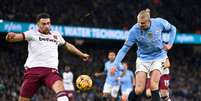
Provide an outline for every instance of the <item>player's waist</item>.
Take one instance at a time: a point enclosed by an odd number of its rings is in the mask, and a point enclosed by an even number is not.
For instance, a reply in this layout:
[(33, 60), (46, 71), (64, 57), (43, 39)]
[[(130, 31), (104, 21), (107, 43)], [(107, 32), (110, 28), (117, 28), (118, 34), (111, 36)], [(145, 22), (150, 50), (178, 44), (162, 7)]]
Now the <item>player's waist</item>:
[(147, 61), (152, 60), (150, 61), (156, 60), (160, 60), (166, 58), (167, 58), (167, 53), (163, 51), (162, 51), (158, 53), (148, 54), (146, 54), (138, 53), (137, 56), (139, 58), (142, 60)]
[(45, 75), (49, 75), (51, 73), (55, 73), (59, 74), (58, 70), (56, 68), (42, 67), (30, 67), (32, 68), (28, 67), (25, 67), (24, 75), (26, 76), (31, 75), (38, 75), (40, 77), (44, 77)]
[(119, 81), (115, 79), (117, 78), (112, 78), (114, 79), (106, 79), (106, 81), (104, 82), (111, 83), (115, 83)]
[(47, 67), (41, 66), (31, 67), (25, 66), (25, 70), (39, 70), (37, 69), (44, 70), (58, 70), (57, 67)]
[(32, 55), (28, 56), (27, 61), (34, 62), (44, 63), (45, 62), (53, 62), (58, 61), (58, 56), (54, 56), (50, 54), (43, 55), (39, 54), (37, 55)]
[(138, 48), (137, 52), (140, 54), (154, 55), (160, 54), (163, 50), (159, 48), (144, 48), (146, 49), (142, 48)]
[(57, 60), (53, 61), (48, 61), (50, 60), (46, 61), (39, 61), (31, 60), (27, 60), (24, 66), (25, 67), (33, 68), (38, 67), (42, 67), (53, 68), (57, 68), (58, 66), (58, 61)]

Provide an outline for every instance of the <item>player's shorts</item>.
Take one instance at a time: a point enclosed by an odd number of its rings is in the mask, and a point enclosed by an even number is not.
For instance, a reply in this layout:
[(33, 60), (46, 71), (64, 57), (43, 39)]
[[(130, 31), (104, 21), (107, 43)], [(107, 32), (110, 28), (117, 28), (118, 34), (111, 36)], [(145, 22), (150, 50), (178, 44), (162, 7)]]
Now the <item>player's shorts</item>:
[(135, 73), (140, 72), (138, 71), (142, 71), (148, 74), (152, 71), (155, 70), (160, 70), (158, 71), (162, 72), (162, 68), (164, 67), (164, 63), (166, 59), (166, 58), (158, 60), (148, 61), (144, 61), (139, 58), (137, 58), (136, 63), (136, 69)]
[(169, 86), (170, 76), (169, 74), (164, 74), (166, 75), (162, 75), (159, 82), (159, 89), (162, 90), (168, 90)]
[(165, 68), (165, 66), (162, 71), (161, 75), (165, 75), (170, 73), (170, 72), (169, 68)]
[(25, 72), (24, 73), (24, 80), (20, 90), (20, 96), (22, 97), (31, 98), (37, 91), (40, 86), (43, 85), (48, 86), (46, 87), (51, 88), (55, 81), (60, 80), (62, 80), (58, 73), (58, 71), (56, 69), (43, 67), (36, 67), (32, 68), (26, 68)]
[(129, 88), (125, 89), (121, 89), (122, 96), (123, 95), (129, 95), (130, 93), (133, 89), (134, 88)]
[[(162, 90), (168, 90), (169, 88), (170, 75), (168, 74), (164, 74), (166, 75), (162, 75), (160, 78), (159, 85), (159, 89)], [(147, 78), (146, 83), (146, 89), (149, 89), (151, 85), (150, 82), (150, 78)]]
[(103, 93), (107, 93), (111, 94), (112, 97), (117, 97), (120, 86), (121, 85), (111, 85), (106, 83), (104, 84)]

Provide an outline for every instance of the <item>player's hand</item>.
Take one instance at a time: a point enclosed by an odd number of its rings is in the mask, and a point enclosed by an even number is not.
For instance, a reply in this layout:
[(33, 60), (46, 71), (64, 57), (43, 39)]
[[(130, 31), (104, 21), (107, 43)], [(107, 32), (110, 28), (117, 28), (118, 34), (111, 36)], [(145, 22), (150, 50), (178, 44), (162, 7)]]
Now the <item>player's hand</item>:
[(87, 61), (89, 59), (89, 55), (85, 53), (84, 53), (81, 58), (82, 58), (83, 61)]
[(172, 47), (172, 45), (168, 44), (164, 44), (164, 45), (163, 49), (167, 51), (171, 49)]
[(8, 41), (13, 39), (15, 37), (16, 33), (12, 32), (9, 32), (6, 36), (6, 40), (8, 40)]

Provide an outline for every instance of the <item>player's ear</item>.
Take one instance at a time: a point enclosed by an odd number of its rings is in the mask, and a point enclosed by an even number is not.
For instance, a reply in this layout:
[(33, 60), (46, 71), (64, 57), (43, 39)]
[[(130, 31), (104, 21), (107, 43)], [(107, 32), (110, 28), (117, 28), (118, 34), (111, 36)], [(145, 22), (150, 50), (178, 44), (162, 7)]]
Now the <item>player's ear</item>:
[(36, 23), (39, 28), (40, 25), (40, 21), (39, 21)]

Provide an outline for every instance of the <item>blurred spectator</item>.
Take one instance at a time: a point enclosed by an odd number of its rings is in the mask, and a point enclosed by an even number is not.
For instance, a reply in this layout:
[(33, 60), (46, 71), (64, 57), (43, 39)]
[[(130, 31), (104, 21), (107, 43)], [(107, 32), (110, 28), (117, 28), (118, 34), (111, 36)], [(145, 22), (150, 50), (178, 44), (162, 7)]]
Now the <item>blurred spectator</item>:
[(75, 101), (75, 90), (73, 80), (73, 74), (70, 69), (70, 67), (66, 65), (64, 68), (64, 71), (62, 75), (64, 84), (64, 89), (66, 90), (68, 98), (69, 98), (69, 101)]
[(160, 16), (170, 21), (173, 25), (177, 26), (179, 32), (188, 32), (192, 33), (197, 31), (197, 28), (201, 28), (201, 2), (198, 0), (140, 0), (119, 0), (115, 1), (111, 0), (103, 1), (105, 0), (58, 0), (60, 1), (51, 0), (1, 0), (0, 7), (1, 5), (0, 14), (0, 19), (6, 20), (19, 21), (31, 22), (35, 22), (34, 18), (37, 14), (42, 12), (46, 12), (50, 13), (54, 20), (53, 23), (56, 24), (60, 24), (76, 26), (99, 27), (110, 28), (129, 29), (136, 21), (136, 15), (139, 10), (149, 7), (154, 16)]

